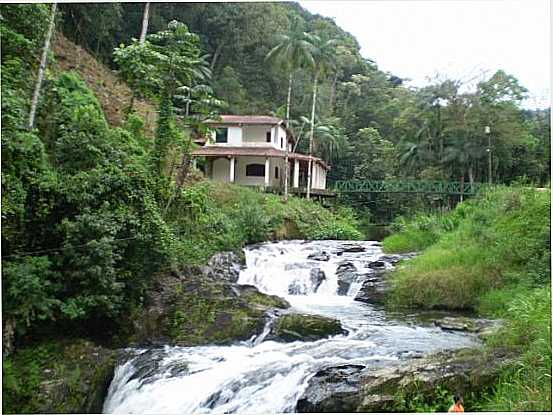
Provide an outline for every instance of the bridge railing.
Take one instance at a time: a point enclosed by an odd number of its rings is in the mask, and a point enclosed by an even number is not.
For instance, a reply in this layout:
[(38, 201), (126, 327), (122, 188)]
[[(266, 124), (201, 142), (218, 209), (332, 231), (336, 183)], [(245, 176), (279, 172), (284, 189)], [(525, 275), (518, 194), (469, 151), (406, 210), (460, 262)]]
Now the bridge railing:
[(350, 181), (338, 181), (334, 183), (333, 189), (338, 192), (343, 193), (429, 193), (459, 195), (462, 194), (467, 195), (471, 195), (475, 194), (487, 185), (480, 183), (460, 182), (426, 181), (393, 180), (377, 181), (370, 181), (352, 180)]

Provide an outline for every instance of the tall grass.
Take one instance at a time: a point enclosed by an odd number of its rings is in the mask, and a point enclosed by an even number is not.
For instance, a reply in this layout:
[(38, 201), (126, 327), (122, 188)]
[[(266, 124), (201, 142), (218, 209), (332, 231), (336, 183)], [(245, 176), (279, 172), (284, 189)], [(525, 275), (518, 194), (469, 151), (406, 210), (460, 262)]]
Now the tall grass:
[(488, 411), (551, 411), (552, 407), (551, 398), (551, 290), (549, 286), (519, 293), (512, 301), (503, 316), (507, 321), (506, 326), (488, 341), (489, 347), (504, 347), (514, 349), (520, 352), (521, 356), (516, 362), (505, 371), (500, 379), (493, 388), (493, 393), (485, 397), (479, 408)]
[(438, 215), (433, 220), (426, 215), (421, 222), (421, 217), (415, 217), (413, 221), (403, 226), (402, 231), (385, 239), (383, 245), (385, 250), (392, 252), (402, 251), (396, 246), (407, 247), (409, 243), (399, 242), (414, 237), (415, 242), (408, 249), (420, 246), (424, 253), (398, 269), (394, 276), (391, 300), (392, 304), (413, 306), (476, 309), (481, 301), (490, 291), (511, 286), (544, 284), (550, 282), (550, 192), (540, 192), (519, 188), (499, 188), (482, 195), (478, 198), (461, 204), (451, 213)]
[(387, 251), (422, 250), (421, 255), (398, 267), (392, 278), (392, 293), (389, 299), (390, 305), (397, 307), (445, 308), (450, 309), (472, 309), (485, 316), (498, 317), (505, 320), (504, 328), (486, 341), (489, 348), (505, 348), (518, 352), (519, 357), (514, 364), (506, 369), (489, 394), (476, 403), (478, 409), (492, 411), (551, 411), (551, 328), (550, 191), (540, 192), (526, 188), (498, 188), (460, 205), (450, 214), (422, 215), (400, 224), (400, 232), (384, 240), (383, 246)]

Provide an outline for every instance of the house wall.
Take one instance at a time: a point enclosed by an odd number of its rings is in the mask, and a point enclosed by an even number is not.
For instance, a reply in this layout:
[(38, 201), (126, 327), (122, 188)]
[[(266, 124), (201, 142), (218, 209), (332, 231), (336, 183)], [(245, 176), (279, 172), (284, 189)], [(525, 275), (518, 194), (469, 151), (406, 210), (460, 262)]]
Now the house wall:
[[(260, 164), (265, 166), (265, 157), (243, 156), (237, 156), (235, 159), (235, 178), (234, 182), (237, 184), (255, 186), (265, 186), (265, 176), (260, 177), (256, 176), (246, 176), (246, 166), (250, 164)], [(284, 159), (278, 158), (269, 158), (269, 186), (280, 187), (284, 186)], [(225, 182), (230, 182), (230, 160), (222, 157), (214, 160), (212, 165), (211, 178), (216, 181)], [(319, 163), (313, 163), (312, 184), (312, 189), (326, 189), (326, 171)], [(293, 169), (291, 167), (289, 181), (291, 187), (293, 187)], [(275, 167), (278, 167), (278, 178), (275, 177)]]
[[(286, 131), (282, 126), (260, 125), (250, 125), (241, 127), (235, 126), (221, 128), (228, 128), (227, 143), (215, 143), (215, 130), (211, 134), (211, 140), (205, 145), (210, 146), (229, 146), (233, 147), (237, 146), (258, 147), (270, 147), (285, 151), (286, 141)], [(271, 143), (266, 143), (266, 134), (269, 130), (271, 133)]]
[(233, 147), (242, 145), (243, 137), (243, 132), (241, 127), (228, 127), (228, 128), (227, 143), (215, 143), (216, 135), (215, 131), (212, 131), (211, 138), (210, 142), (206, 143), (206, 146), (229, 146)]
[(218, 158), (214, 159), (212, 167), (211, 178), (216, 181), (225, 182), (229, 182), (230, 162), (227, 158)]
[(326, 171), (321, 165), (317, 163), (313, 163), (312, 182), (312, 188), (315, 189), (325, 189), (326, 187)]

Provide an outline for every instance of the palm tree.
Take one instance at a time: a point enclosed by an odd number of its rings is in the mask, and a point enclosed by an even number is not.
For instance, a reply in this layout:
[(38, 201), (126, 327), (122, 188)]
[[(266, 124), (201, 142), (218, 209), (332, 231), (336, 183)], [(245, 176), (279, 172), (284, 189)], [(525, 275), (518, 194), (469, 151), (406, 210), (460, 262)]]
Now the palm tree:
[(310, 46), (310, 61), (314, 75), (313, 80), (313, 95), (312, 100), (311, 123), (309, 142), (309, 158), (307, 184), (306, 198), (310, 199), (311, 181), (312, 158), (313, 148), (313, 139), (315, 123), (315, 110), (317, 95), (317, 86), (319, 79), (327, 73), (331, 69), (335, 67), (336, 61), (336, 47), (339, 43), (337, 39), (330, 39), (308, 32), (307, 36)]
[[(313, 144), (314, 150), (319, 156), (327, 161), (338, 156), (344, 151), (347, 146), (347, 140), (342, 130), (328, 120), (322, 121), (316, 118), (314, 129), (314, 133), (317, 137), (317, 142)], [(311, 122), (309, 118), (301, 116), (299, 120), (291, 120), (291, 124), (294, 128), (297, 140), (293, 149), (294, 153), (302, 139), (308, 138), (310, 129)]]
[[(289, 126), (290, 118), (291, 96), (293, 77), (294, 72), (299, 68), (311, 64), (310, 44), (307, 39), (307, 35), (302, 28), (301, 19), (296, 17), (292, 23), (292, 30), (287, 34), (282, 34), (278, 36), (278, 44), (266, 55), (266, 60), (276, 62), (284, 68), (289, 74), (287, 98), (286, 111), (286, 125)], [(288, 143), (286, 143), (285, 150), (285, 180), (284, 199), (287, 200), (288, 196), (289, 167), (288, 164)]]

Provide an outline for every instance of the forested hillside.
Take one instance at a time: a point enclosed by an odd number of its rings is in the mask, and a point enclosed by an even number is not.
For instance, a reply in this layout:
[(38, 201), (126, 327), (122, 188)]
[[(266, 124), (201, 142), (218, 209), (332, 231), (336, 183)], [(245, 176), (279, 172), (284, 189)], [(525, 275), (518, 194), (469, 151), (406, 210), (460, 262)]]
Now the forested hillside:
[[(302, 55), (280, 59), (267, 59), (267, 55), (279, 44), (289, 45), (300, 41), (304, 32), (319, 36), (320, 66), (315, 119), (315, 152), (332, 164), (331, 179), (365, 179), (410, 178), (486, 182), (488, 178), (488, 141), (492, 148), (492, 182), (508, 183), (521, 179), (543, 185), (549, 181), (550, 161), (550, 110), (522, 110), (520, 104), (527, 91), (514, 77), (497, 68), (497, 72), (472, 88), (455, 79), (440, 78), (425, 88), (407, 88), (402, 79), (378, 69), (378, 63), (360, 55), (357, 41), (328, 18), (311, 14), (294, 3), (151, 3), (148, 33), (164, 29), (171, 20), (181, 21), (199, 36), (202, 51), (212, 72), (212, 85), (216, 96), (229, 104), (222, 111), (239, 114), (260, 114), (275, 113), (284, 117), (289, 76), (292, 75), (291, 113), (296, 135), (301, 136), (300, 149), (307, 151), (314, 71)], [(63, 4), (63, 30), (70, 38), (90, 51), (114, 69), (119, 69), (113, 59), (113, 48), (140, 36), (144, 4), (113, 3), (91, 5)], [(332, 59), (325, 61), (324, 53), (330, 53)]]
[[(517, 80), (500, 69), (470, 89), (459, 80), (442, 78), (423, 88), (409, 88), (406, 81), (378, 69), (378, 63), (360, 55), (357, 41), (328, 18), (313, 15), (294, 3), (151, 3), (145, 19), (145, 3), (33, 4), (0, 5), (2, 101), (2, 272), (4, 413), (99, 412), (116, 362), (112, 349), (130, 345), (142, 324), (148, 301), (161, 295), (159, 278), (180, 283), (166, 287), (176, 297), (186, 294), (191, 300), (159, 317), (175, 332), (202, 319), (209, 301), (222, 300), (224, 307), (237, 306), (236, 313), (219, 318), (212, 310), (210, 323), (244, 328), (252, 309), (262, 330), (265, 323), (259, 305), (272, 305), (269, 296), (248, 285), (243, 297), (232, 281), (206, 287), (205, 263), (216, 253), (234, 254), (247, 244), (280, 239), (364, 239), (359, 224), (377, 220), (378, 212), (355, 211), (345, 198), (328, 209), (316, 201), (265, 193), (258, 189), (206, 181), (192, 166), (190, 154), (195, 145), (194, 138), (209, 131), (205, 121), (221, 114), (274, 114), (285, 119), (290, 109), (290, 126), (299, 141), (299, 152), (312, 151), (332, 165), (330, 181), (349, 179), (429, 179), (548, 186), (550, 182), (550, 110), (527, 110), (520, 106), (528, 91)], [(542, 248), (547, 229), (521, 213), (516, 229), (538, 234), (526, 239)], [(379, 199), (380, 210), (395, 203), (401, 213), (418, 208), (414, 196)], [(550, 261), (542, 254), (532, 265), (540, 279)], [(428, 235), (423, 222), (419, 249), (439, 240), (437, 235)], [(507, 192), (501, 203), (518, 209), (525, 201)], [(496, 231), (510, 251), (510, 226)], [(510, 209), (496, 208), (479, 217), (485, 222)], [(547, 214), (542, 194), (534, 212)], [(206, 335), (193, 344), (207, 344), (213, 339)], [(107, 364), (96, 370), (96, 364), (106, 356)]]

